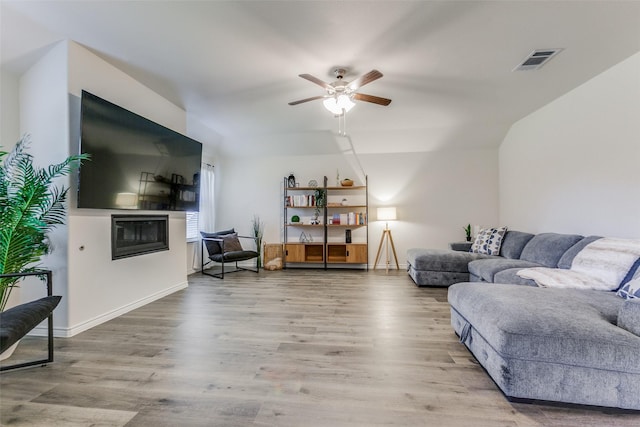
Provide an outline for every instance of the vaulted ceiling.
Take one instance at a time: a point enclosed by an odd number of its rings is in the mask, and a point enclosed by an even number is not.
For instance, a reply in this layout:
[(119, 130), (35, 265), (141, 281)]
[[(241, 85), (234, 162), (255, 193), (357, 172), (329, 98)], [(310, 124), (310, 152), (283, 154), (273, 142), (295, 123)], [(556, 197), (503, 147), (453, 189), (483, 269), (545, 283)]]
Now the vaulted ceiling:
[[(1, 63), (4, 71), (22, 73), (51, 44), (64, 38), (76, 41), (179, 106), (224, 137), (223, 151), (231, 154), (305, 150), (313, 152), (337, 131), (337, 120), (317, 101), (290, 107), (287, 102), (322, 94), (324, 89), (297, 76), (305, 72), (328, 82), (333, 81), (332, 69), (339, 65), (348, 69), (347, 81), (376, 68), (385, 75), (360, 91), (394, 100), (388, 107), (360, 102), (347, 116), (347, 130), (360, 153), (407, 152), (446, 149), (497, 147), (511, 124), (640, 50), (640, 1), (117, 1), (1, 1)], [(538, 71), (512, 72), (533, 49), (561, 48), (565, 49)]]

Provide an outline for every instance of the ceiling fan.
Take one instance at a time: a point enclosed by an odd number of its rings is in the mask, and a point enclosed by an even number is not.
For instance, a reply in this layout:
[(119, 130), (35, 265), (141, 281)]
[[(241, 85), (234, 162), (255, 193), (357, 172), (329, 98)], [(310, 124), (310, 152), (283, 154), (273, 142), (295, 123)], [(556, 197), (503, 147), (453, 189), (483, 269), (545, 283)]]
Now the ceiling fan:
[(335, 68), (333, 71), (337, 80), (331, 83), (327, 83), (309, 74), (300, 74), (299, 76), (326, 89), (326, 94), (289, 102), (291, 106), (319, 99), (324, 99), (323, 103), (326, 108), (337, 116), (343, 115), (351, 109), (355, 104), (353, 101), (363, 101), (385, 106), (391, 104), (391, 99), (359, 93), (356, 91), (361, 87), (382, 77), (384, 75), (377, 70), (373, 70), (365, 74), (350, 82), (342, 80), (348, 71), (343, 68)]

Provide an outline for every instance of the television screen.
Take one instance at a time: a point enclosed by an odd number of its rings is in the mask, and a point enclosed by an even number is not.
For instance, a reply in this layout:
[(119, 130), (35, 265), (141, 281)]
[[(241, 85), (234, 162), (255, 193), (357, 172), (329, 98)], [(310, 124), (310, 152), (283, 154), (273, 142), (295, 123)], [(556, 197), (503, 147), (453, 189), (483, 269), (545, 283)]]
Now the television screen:
[(83, 163), (80, 170), (77, 208), (197, 211), (199, 203), (199, 176), (201, 165), (202, 145), (198, 142), (83, 90), (81, 101), (81, 152), (91, 154), (91, 160)]

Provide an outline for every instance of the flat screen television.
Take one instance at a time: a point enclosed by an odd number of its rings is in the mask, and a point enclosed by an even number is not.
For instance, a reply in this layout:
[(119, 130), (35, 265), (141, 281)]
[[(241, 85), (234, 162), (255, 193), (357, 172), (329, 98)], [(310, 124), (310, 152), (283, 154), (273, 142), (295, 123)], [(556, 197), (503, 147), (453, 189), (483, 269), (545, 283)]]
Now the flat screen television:
[(91, 159), (80, 166), (77, 204), (77, 208), (154, 210), (169, 211), (197, 211), (199, 206), (199, 177), (201, 166), (202, 144), (198, 142), (88, 92), (82, 90), (81, 105), (81, 124), (80, 151), (91, 155)]

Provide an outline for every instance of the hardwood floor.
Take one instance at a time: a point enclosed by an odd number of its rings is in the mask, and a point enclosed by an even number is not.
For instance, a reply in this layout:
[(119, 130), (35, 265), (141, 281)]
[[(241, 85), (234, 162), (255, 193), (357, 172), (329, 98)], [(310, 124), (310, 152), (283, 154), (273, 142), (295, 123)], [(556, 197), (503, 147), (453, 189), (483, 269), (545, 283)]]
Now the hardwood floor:
[[(0, 374), (1, 424), (9, 426), (377, 426), (639, 426), (640, 415), (616, 411), (509, 403), (457, 338), (449, 324), (449, 307), (446, 301), (446, 289), (417, 288), (405, 272), (296, 270), (244, 272), (226, 276), (223, 281), (199, 275), (190, 276), (190, 287), (69, 339), (55, 339), (56, 361), (50, 365)], [(34, 349), (43, 349), (44, 338), (26, 338), (19, 346), (15, 357), (30, 356)]]

